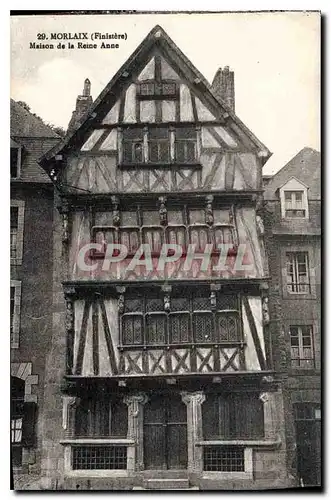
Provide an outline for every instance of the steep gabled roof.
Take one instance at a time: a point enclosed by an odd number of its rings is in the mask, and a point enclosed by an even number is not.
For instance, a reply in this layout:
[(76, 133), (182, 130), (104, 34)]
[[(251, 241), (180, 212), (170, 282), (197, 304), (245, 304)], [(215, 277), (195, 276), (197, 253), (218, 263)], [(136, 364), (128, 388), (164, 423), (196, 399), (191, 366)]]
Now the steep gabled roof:
[(321, 153), (312, 148), (306, 147), (301, 150), (281, 169), (276, 173), (268, 183), (265, 189), (265, 199), (275, 199), (276, 191), (287, 183), (291, 178), (295, 178), (309, 188), (309, 198), (314, 199), (320, 199), (321, 194)]
[(38, 163), (38, 159), (54, 146), (54, 144), (58, 144), (61, 138), (50, 127), (43, 123), (42, 119), (34, 115), (18, 103), (11, 99), (10, 102), (10, 147), (22, 147), (21, 158), (21, 169), (19, 181), (38, 183), (50, 183), (50, 179)]
[(60, 139), (60, 136), (56, 133), (38, 117), (33, 114), (18, 103), (12, 99), (10, 101), (10, 133), (11, 137), (49, 138)]
[(197, 69), (188, 59), (161, 27), (157, 25), (150, 32), (110, 81), (94, 102), (87, 114), (83, 116), (75, 129), (69, 134), (64, 139), (60, 144), (56, 146), (40, 159), (40, 163), (44, 166), (47, 166), (48, 161), (64, 150), (69, 149), (76, 139), (83, 135), (105, 103), (107, 104), (108, 108), (114, 104), (122, 86), (126, 84), (128, 78), (132, 71), (136, 71), (137, 67), (145, 63), (153, 47), (157, 47), (162, 50), (171, 55), (180, 67), (182, 72), (186, 77), (188, 81), (194, 82), (204, 94), (210, 105), (218, 110), (220, 120), (224, 119), (231, 120), (237, 127), (253, 144), (256, 149), (262, 153), (264, 163), (271, 155), (270, 151), (264, 145), (243, 123), (225, 102), (221, 99), (216, 98), (212, 91), (211, 85)]

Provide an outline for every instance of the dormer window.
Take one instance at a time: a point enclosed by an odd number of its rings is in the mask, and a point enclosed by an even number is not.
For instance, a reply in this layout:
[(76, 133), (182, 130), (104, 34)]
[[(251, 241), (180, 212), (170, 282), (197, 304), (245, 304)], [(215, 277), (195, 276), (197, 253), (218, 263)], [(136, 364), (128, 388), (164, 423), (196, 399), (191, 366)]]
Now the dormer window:
[(306, 211), (304, 207), (304, 191), (284, 191), (285, 205), (285, 218), (305, 218)]
[(280, 188), (280, 195), (282, 218), (285, 219), (309, 219), (308, 208), (308, 204), (307, 187), (302, 183), (296, 179), (292, 178), (285, 185)]
[(11, 140), (10, 151), (10, 175), (11, 179), (16, 179), (20, 177), (21, 163), (21, 148), (15, 141)]

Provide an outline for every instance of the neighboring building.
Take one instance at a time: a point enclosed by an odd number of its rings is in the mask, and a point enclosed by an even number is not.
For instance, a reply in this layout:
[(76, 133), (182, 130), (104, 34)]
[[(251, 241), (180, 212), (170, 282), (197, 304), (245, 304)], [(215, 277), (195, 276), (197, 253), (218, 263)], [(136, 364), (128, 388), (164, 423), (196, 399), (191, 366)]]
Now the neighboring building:
[(11, 267), (10, 302), (11, 352), (11, 421), (12, 463), (17, 485), (29, 482), (33, 475), (40, 471), (41, 431), (37, 421), (37, 415), (42, 413), (43, 405), (45, 363), (52, 326), (52, 249), (53, 217), (53, 186), (48, 177), (38, 164), (39, 157), (58, 142), (60, 138), (55, 132), (38, 118), (17, 102), (11, 99), (10, 157), (11, 191), (10, 214), (10, 247)]
[(265, 216), (267, 249), (271, 279), (270, 288), (270, 309), (272, 317), (275, 322), (280, 349), (283, 353), (280, 369), (284, 374), (285, 415), (288, 456), (288, 467), (296, 470), (301, 485), (321, 485), (321, 397), (320, 393), (321, 383), (321, 201), (321, 160), (320, 153), (310, 148), (304, 148), (278, 172), (273, 176), (265, 179), (266, 216)]
[[(54, 224), (53, 325), (45, 376), (45, 402), (42, 418), (43, 450), (41, 487), (48, 489), (114, 489), (184, 487), (193, 486), (203, 489), (239, 489), (280, 488), (292, 484), (287, 471), (282, 386), (274, 369), (279, 351), (274, 352), (268, 310), (268, 270), (263, 241), (262, 206), (262, 167), (271, 153), (234, 114), (234, 78), (228, 67), (218, 70), (212, 87), (160, 27), (156, 26), (121, 68), (93, 104), (89, 103), (90, 86), (87, 80), (72, 119), (72, 132), (39, 161), (61, 194), (55, 199)], [(223, 269), (218, 244), (228, 244), (227, 269)], [(201, 257), (210, 255), (213, 265), (203, 269)], [(190, 244), (196, 244), (194, 266), (190, 266)], [(162, 243), (177, 245), (169, 255), (163, 251)], [(122, 244), (116, 253), (109, 252), (107, 244)], [(95, 247), (85, 254), (85, 244), (93, 241)], [(139, 259), (139, 244), (145, 244), (145, 254)], [(234, 268), (243, 260), (245, 267)], [(147, 256), (150, 248), (152, 265)]]

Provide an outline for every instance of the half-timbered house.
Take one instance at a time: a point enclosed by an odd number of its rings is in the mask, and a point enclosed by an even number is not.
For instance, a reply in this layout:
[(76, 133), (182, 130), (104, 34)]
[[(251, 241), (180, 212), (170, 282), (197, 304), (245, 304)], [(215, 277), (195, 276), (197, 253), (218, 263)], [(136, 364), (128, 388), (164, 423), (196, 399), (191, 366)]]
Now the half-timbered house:
[[(90, 97), (90, 81), (86, 81), (70, 125), (72, 129), (60, 146), (54, 148), (40, 160), (58, 190), (54, 235), (54, 274), (53, 333), (46, 376), (46, 397), (49, 401), (43, 416), (45, 488), (65, 487), (74, 489), (198, 487), (202, 489), (280, 487), (287, 485), (282, 394), (274, 371), (268, 309), (268, 267), (265, 253), (262, 217), (262, 167), (271, 153), (239, 119), (234, 110), (234, 73), (227, 67), (218, 70), (211, 86), (162, 29), (156, 25), (93, 103)], [(89, 104), (82, 115), (80, 103)]]

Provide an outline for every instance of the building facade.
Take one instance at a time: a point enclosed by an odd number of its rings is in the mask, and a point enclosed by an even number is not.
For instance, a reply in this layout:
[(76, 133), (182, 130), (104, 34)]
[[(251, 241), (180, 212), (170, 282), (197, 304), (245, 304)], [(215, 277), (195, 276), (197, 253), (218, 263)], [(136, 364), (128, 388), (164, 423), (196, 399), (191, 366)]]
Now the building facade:
[(288, 467), (292, 469), (302, 486), (321, 485), (321, 298), (321, 162), (320, 153), (310, 148), (304, 148), (286, 165), (272, 177), (265, 179), (265, 194), (266, 210), (265, 214), (266, 242), (271, 279), (270, 288), (270, 309), (279, 333), (277, 338), (283, 353), (279, 371), (283, 373), (285, 425), (288, 453)]
[[(41, 420), (43, 438), (42, 487), (48, 489), (99, 489), (166, 488), (235, 489), (280, 488), (292, 484), (288, 475), (282, 381), (277, 373), (279, 349), (274, 347), (268, 303), (269, 273), (264, 243), (262, 167), (271, 153), (237, 117), (234, 110), (234, 76), (228, 67), (218, 70), (211, 86), (161, 28), (155, 27), (92, 104), (90, 97), (90, 82), (86, 81), (70, 125), (72, 129), (60, 146), (56, 146), (39, 162), (57, 187), (54, 211), (53, 325), (45, 376), (45, 404)], [(85, 114), (80, 113), (80, 102), (87, 106)]]
[(40, 473), (41, 430), (36, 419), (43, 409), (44, 379), (46, 358), (52, 325), (51, 309), (52, 305), (52, 237), (53, 204), (53, 186), (49, 178), (41, 168), (36, 160), (61, 139), (55, 132), (19, 103), (11, 100), (10, 106), (11, 116), (10, 145), (10, 247), (11, 269), (10, 297), (11, 397), (11, 441), (12, 463), (16, 487), (32, 481)]

